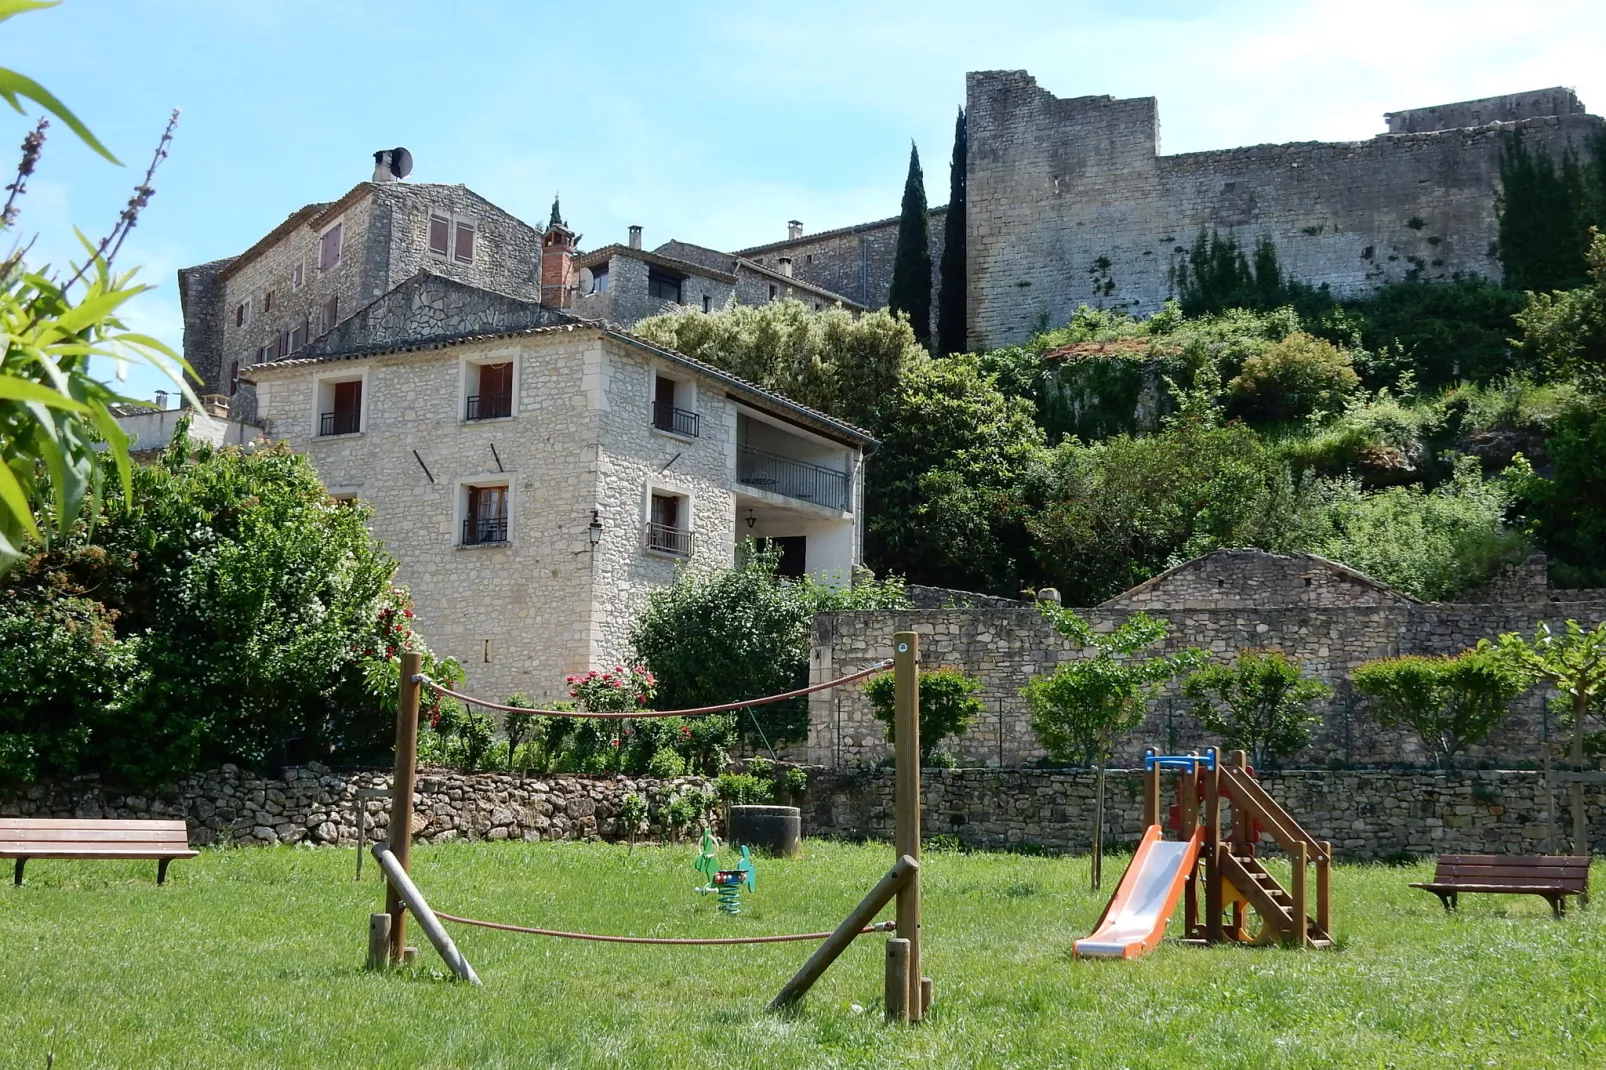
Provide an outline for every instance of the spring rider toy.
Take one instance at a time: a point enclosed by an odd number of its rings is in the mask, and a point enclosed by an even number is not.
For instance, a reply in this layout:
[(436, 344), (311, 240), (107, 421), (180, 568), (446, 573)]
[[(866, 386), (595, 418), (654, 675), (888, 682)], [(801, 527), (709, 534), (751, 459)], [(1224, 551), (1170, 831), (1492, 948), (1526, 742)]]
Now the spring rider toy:
[(746, 845), (741, 848), (741, 858), (734, 870), (720, 870), (717, 855), (718, 841), (709, 829), (704, 828), (700, 852), (693, 866), (704, 875), (707, 884), (695, 890), (700, 893), (716, 892), (720, 912), (733, 915), (740, 913), (740, 892), (744, 884), (750, 893), (756, 891), (756, 869)]

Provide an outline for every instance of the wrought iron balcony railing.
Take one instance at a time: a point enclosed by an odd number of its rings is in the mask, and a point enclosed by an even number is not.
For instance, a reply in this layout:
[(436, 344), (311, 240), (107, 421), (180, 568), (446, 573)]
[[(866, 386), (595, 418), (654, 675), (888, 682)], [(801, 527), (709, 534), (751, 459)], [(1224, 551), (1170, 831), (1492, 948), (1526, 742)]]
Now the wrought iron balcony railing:
[(512, 411), (512, 399), (510, 393), (471, 395), (466, 398), (466, 420), (471, 421), (511, 417)]
[(741, 484), (821, 505), (831, 509), (844, 510), (848, 509), (848, 478), (844, 473), (744, 445), (738, 445), (737, 480)]
[(463, 529), (463, 545), (475, 545), (489, 543), (499, 543), (508, 541), (508, 522), (506, 517), (470, 517), (465, 519)]
[(653, 426), (657, 429), (689, 437), (699, 437), (699, 416), (695, 412), (674, 407), (671, 403), (653, 402)]
[(688, 530), (657, 523), (648, 523), (646, 531), (645, 545), (647, 549), (687, 557), (692, 556), (694, 543), (694, 533)]
[(320, 436), (351, 434), (360, 432), (361, 415), (360, 410), (340, 410), (332, 412), (325, 412), (320, 415)]

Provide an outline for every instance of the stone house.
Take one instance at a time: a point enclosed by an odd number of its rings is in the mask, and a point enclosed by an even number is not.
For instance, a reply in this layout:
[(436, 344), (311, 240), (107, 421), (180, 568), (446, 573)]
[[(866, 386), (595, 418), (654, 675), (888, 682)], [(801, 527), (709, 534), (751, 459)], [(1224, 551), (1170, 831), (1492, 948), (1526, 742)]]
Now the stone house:
[(253, 387), (266, 432), (308, 455), (335, 497), (360, 499), (373, 509), (373, 532), (401, 562), (399, 580), (411, 588), (422, 632), (436, 651), (463, 662), (471, 691), (498, 699), (517, 689), (544, 703), (566, 697), (563, 676), (623, 658), (628, 627), (652, 588), (668, 582), (679, 569), (730, 566), (746, 538), (771, 539), (782, 553), (782, 572), (845, 582), (861, 558), (863, 465), (873, 441), (867, 433), (613, 326), (421, 270), (300, 353), (253, 365), (241, 375)]

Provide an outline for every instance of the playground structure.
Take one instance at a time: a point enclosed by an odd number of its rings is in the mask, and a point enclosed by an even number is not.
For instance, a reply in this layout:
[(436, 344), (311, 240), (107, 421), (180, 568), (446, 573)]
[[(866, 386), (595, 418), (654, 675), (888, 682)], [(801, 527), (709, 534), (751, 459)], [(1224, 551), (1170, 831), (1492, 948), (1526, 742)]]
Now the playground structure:
[[(516, 709), (520, 712), (551, 716), (626, 719), (697, 716), (771, 703), (849, 684), (891, 667), (895, 678), (895, 864), (834, 931), (749, 937), (655, 938), (570, 932), (471, 919), (433, 910), (409, 874), (414, 815), (420, 692), (423, 687), (486, 708), (503, 711), (515, 709), (443, 688), (423, 675), (420, 655), (403, 653), (397, 711), (396, 744), (388, 841), (374, 844), (372, 853), (386, 876), (385, 911), (369, 917), (368, 968), (385, 969), (409, 961), (416, 952), (406, 945), (406, 914), (411, 912), (434, 947), (458, 978), (478, 986), (482, 982), (444, 928), (443, 921), (526, 934), (609, 943), (688, 946), (735, 945), (821, 940), (821, 945), (769, 1004), (771, 1011), (792, 1008), (859, 935), (892, 930), (896, 935), (887, 942), (884, 1000), (887, 1021), (917, 1022), (923, 1019), (932, 1002), (932, 979), (922, 974), (918, 682), (919, 664), (918, 637), (913, 631), (894, 634), (895, 658), (851, 675), (782, 694), (700, 708), (668, 711), (596, 712)], [(707, 836), (697, 865), (720, 895), (720, 910), (737, 914), (740, 883), (753, 887), (753, 868), (744, 851), (745, 868), (719, 871)], [(896, 899), (895, 922), (875, 923), (876, 915)]]
[[(1331, 919), (1331, 844), (1315, 840), (1263, 789), (1242, 750), (1233, 752), (1229, 763), (1222, 763), (1216, 751), (1180, 756), (1160, 755), (1150, 749), (1144, 759), (1144, 836), (1092, 935), (1073, 944), (1077, 958), (1134, 958), (1157, 947), (1180, 897), (1184, 904), (1184, 941), (1206, 944), (1229, 942), (1320, 948), (1333, 947)], [(1255, 851), (1262, 836), (1269, 836), (1285, 854), (1291, 865), (1290, 886), (1285, 889), (1265, 867)], [(1181, 840), (1165, 840), (1161, 819), (1161, 779), (1164, 770), (1176, 770), (1177, 804), (1171, 808), (1169, 823)], [(1307, 870), (1315, 866), (1315, 912), (1309, 911)], [(1251, 928), (1250, 911), (1260, 920)]]

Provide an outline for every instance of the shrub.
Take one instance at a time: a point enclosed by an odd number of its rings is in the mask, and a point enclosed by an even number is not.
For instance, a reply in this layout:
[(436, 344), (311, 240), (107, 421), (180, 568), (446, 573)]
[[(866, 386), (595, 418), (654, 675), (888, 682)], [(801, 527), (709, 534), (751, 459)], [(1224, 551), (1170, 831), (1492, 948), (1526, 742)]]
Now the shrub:
[(618, 823), (627, 835), (632, 851), (637, 834), (647, 829), (648, 805), (644, 797), (637, 793), (631, 791), (621, 798), (617, 814)]
[(808, 788), (808, 772), (801, 767), (793, 766), (785, 769), (779, 779), (779, 785), (788, 797), (794, 803), (805, 796)]
[(1193, 673), (1183, 683), (1182, 692), (1192, 703), (1192, 714), (1207, 730), (1220, 734), (1229, 748), (1248, 750), (1256, 767), (1264, 768), (1296, 753), (1307, 744), (1317, 719), (1308, 709), (1313, 702), (1332, 696), (1332, 690), (1322, 682), (1302, 677), (1299, 663), (1274, 650), (1239, 649), (1234, 665), (1211, 664)]
[(656, 751), (648, 761), (646, 772), (655, 778), (668, 779), (683, 775), (686, 771), (686, 760), (672, 749), (661, 749)]
[(1524, 690), (1526, 683), (1493, 655), (1473, 650), (1454, 657), (1406, 656), (1370, 661), (1357, 666), (1352, 675), (1356, 690), (1375, 699), (1374, 717), (1382, 727), (1405, 726), (1415, 730), (1439, 764), (1448, 767), (1457, 753), (1484, 740), (1509, 710), (1510, 701)]
[[(508, 766), (510, 770), (518, 767), (520, 743), (537, 731), (541, 719), (537, 714), (508, 712), (503, 716), (503, 730), (507, 738)], [(507, 705), (529, 710), (533, 705), (527, 696), (521, 692), (514, 692), (507, 700)]]
[(731, 805), (751, 805), (768, 803), (774, 798), (773, 782), (767, 777), (762, 778), (749, 773), (724, 773), (717, 778), (715, 784), (715, 792), (719, 800)]
[[(979, 695), (983, 688), (982, 682), (951, 665), (919, 672), (919, 707), (918, 714), (921, 762), (928, 765), (933, 752), (944, 739), (961, 734), (969, 728), (982, 707)], [(871, 703), (874, 716), (884, 724), (888, 742), (895, 742), (895, 682), (893, 673), (886, 672), (866, 680), (864, 691)]]
[(1228, 412), (1254, 422), (1279, 423), (1336, 411), (1360, 381), (1349, 356), (1328, 341), (1297, 331), (1260, 354), (1246, 359), (1239, 374), (1228, 385)]

